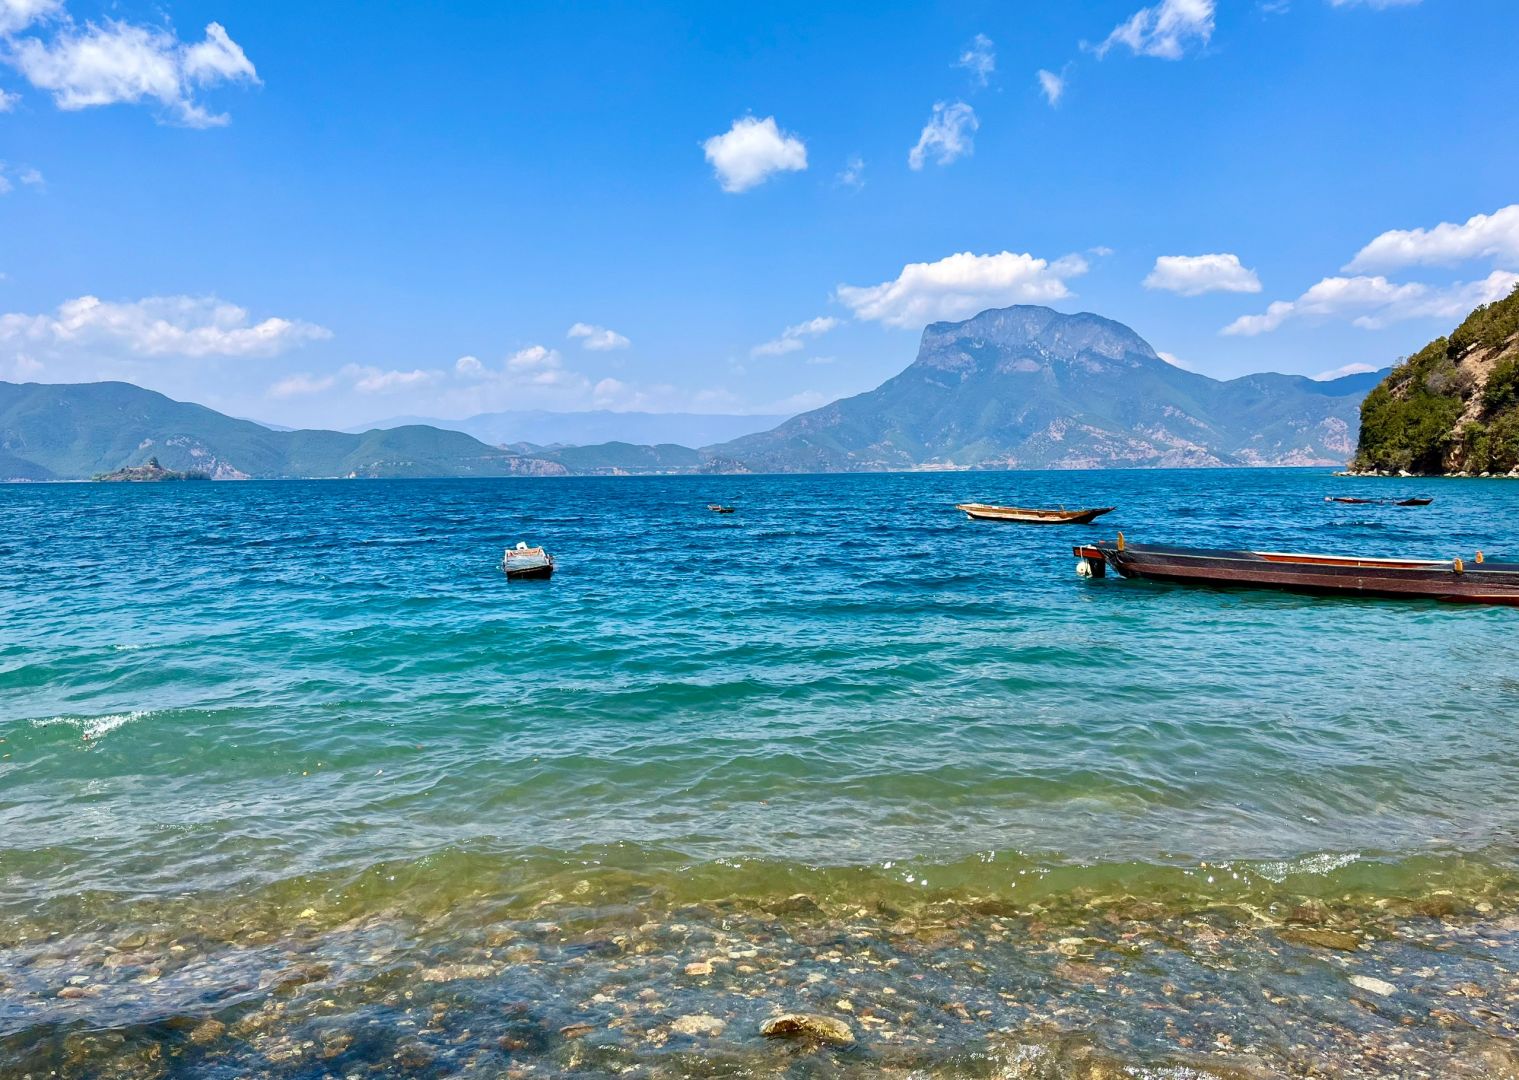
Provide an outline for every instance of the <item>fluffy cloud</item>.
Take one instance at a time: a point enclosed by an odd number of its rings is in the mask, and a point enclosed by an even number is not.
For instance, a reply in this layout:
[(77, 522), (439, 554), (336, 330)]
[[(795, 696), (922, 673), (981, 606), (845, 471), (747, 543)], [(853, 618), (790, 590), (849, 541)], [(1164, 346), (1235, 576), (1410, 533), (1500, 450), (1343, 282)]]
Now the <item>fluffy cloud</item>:
[(1242, 316), (1222, 330), (1225, 335), (1252, 336), (1276, 330), (1289, 320), (1304, 319), (1318, 320), (1349, 319), (1358, 327), (1377, 330), (1394, 322), (1417, 318), (1460, 319), (1475, 307), (1505, 297), (1519, 282), (1519, 274), (1496, 270), (1485, 279), (1439, 287), (1418, 283), (1396, 284), (1381, 276), (1331, 277), (1323, 279), (1293, 301), (1274, 301), (1263, 314)]
[(0, 89), (0, 113), (11, 112), (20, 100), (20, 95)]
[(7, 194), (14, 190), (16, 182), (41, 189), (45, 185), (45, 180), (40, 171), (31, 167), (13, 168), (0, 161), (0, 195)]
[(773, 116), (761, 120), (748, 116), (735, 120), (727, 133), (708, 138), (703, 144), (706, 160), (711, 164), (723, 190), (730, 193), (741, 193), (759, 184), (778, 171), (798, 171), (807, 169), (806, 147), (801, 139), (778, 128)]
[(996, 60), (993, 42), (985, 34), (977, 34), (961, 54), (955, 65), (967, 69), (978, 86), (985, 87), (995, 69)]
[(918, 142), (909, 152), (908, 161), (910, 168), (920, 171), (931, 154), (938, 165), (946, 165), (973, 152), (973, 134), (979, 127), (979, 122), (971, 106), (963, 102), (948, 104), (941, 102), (934, 104), (932, 117), (922, 130)]
[(11, 35), (26, 29), (35, 23), (61, 13), (63, 8), (63, 0), (0, 0), (0, 35)]
[(460, 356), (455, 363), (455, 372), (462, 376), (473, 378), (483, 377), (486, 373), (486, 368), (478, 358), (472, 355)]
[(561, 357), (557, 350), (535, 344), (522, 348), (506, 359), (506, 369), (511, 372), (538, 372), (557, 369), (561, 366)]
[(317, 377), (307, 373), (297, 373), (277, 381), (267, 391), (269, 398), (286, 399), (312, 395), (324, 392), (335, 385), (336, 380), (333, 376)]
[(625, 336), (610, 329), (580, 322), (571, 325), (566, 336), (572, 339), (581, 339), (584, 348), (594, 351), (603, 351), (627, 348), (631, 341)]
[(1330, 381), (1350, 375), (1374, 372), (1377, 368), (1364, 363), (1349, 363), (1338, 368), (1323, 372), (1310, 377), (1313, 381)]
[(1041, 91), (1051, 107), (1058, 106), (1059, 102), (1065, 91), (1065, 76), (1042, 69), (1037, 72), (1037, 77)]
[[(254, 66), (218, 22), (207, 25), (203, 41), (189, 45), (168, 31), (110, 20), (102, 24), (67, 25), (47, 41), (37, 37), (11, 39), (4, 58), (34, 86), (51, 93), (58, 108), (70, 110), (120, 103), (157, 102), (171, 119), (190, 127), (220, 126), (228, 122), (226, 114), (213, 114), (194, 100), (195, 90), (227, 82), (260, 83)], [(19, 0), (0, 0), (14, 11)], [(35, 5), (40, 0), (20, 0)]]
[(877, 321), (894, 327), (916, 328), (933, 321), (963, 318), (989, 308), (1022, 302), (1045, 303), (1071, 296), (1066, 279), (1087, 272), (1087, 263), (1080, 256), (1070, 256), (1050, 262), (1029, 255), (1006, 252), (979, 256), (968, 252), (952, 255), (932, 263), (906, 264), (896, 279), (872, 286), (839, 285), (836, 295), (859, 319)]
[(1214, 291), (1245, 293), (1259, 293), (1262, 287), (1254, 270), (1243, 267), (1237, 255), (1229, 253), (1220, 253), (1194, 256), (1158, 256), (1152, 270), (1142, 283), (1146, 288), (1170, 291), (1185, 296), (1195, 296)]
[(857, 190), (865, 185), (863, 175), (865, 165), (863, 158), (858, 155), (849, 157), (844, 169), (836, 176), (836, 183), (841, 186)]
[(27, 343), (56, 350), (107, 347), (145, 356), (213, 357), (218, 356), (273, 356), (300, 345), (332, 336), (329, 330), (311, 323), (272, 317), (252, 324), (247, 309), (209, 297), (151, 297), (131, 302), (105, 302), (93, 296), (82, 296), (62, 303), (54, 314), (0, 314), (0, 343)]
[(829, 316), (819, 316), (802, 323), (786, 328), (779, 337), (751, 348), (751, 356), (770, 356), (781, 355), (800, 350), (805, 347), (807, 339), (821, 336), (839, 325), (840, 320)]
[(1362, 248), (1344, 269), (1351, 272), (1376, 269), (1386, 269), (1423, 264), (1455, 264), (1469, 259), (1488, 258), (1519, 266), (1519, 203), (1502, 208), (1490, 215), (1477, 214), (1463, 224), (1441, 223), (1429, 229), (1395, 230), (1384, 232)]
[(1207, 45), (1214, 28), (1214, 0), (1162, 0), (1158, 4), (1140, 10), (1115, 28), (1106, 39), (1093, 50), (1101, 58), (1116, 45), (1124, 45), (1135, 54), (1170, 59), (1180, 59), (1190, 44)]
[(398, 370), (384, 370), (373, 366), (347, 365), (339, 373), (352, 381), (353, 387), (357, 392), (365, 394), (379, 394), (405, 390), (415, 390), (435, 382), (442, 376), (439, 372), (416, 369), (410, 371)]

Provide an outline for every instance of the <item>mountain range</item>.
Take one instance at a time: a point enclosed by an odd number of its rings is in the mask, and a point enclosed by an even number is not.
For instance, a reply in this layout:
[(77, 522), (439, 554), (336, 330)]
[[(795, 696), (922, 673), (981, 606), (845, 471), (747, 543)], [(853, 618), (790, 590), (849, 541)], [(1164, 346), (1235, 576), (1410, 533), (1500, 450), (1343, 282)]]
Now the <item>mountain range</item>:
[(770, 430), (706, 449), (709, 456), (741, 462), (755, 471), (821, 471), (923, 468), (1070, 468), (1140, 466), (1323, 465), (1344, 463), (1355, 448), (1360, 402), (1384, 373), (1367, 373), (1321, 382), (1298, 376), (1261, 373), (1223, 382), (1168, 364), (1130, 327), (1090, 313), (1066, 315), (1038, 305), (989, 310), (962, 322), (936, 322), (925, 329), (916, 361), (874, 390), (802, 414)]
[[(1169, 364), (1127, 326), (1090, 313), (1064, 314), (1039, 306), (1017, 306), (926, 327), (916, 361), (880, 387), (787, 420), (774, 428), (696, 449), (676, 443), (603, 442), (579, 446), (487, 443), (463, 432), (420, 423), (355, 432), (283, 430), (225, 415), (125, 383), (0, 384), (0, 480), (80, 479), (157, 458), (167, 469), (208, 471), (215, 478), (501, 476), (615, 473), (859, 471), (895, 469), (962, 469), (1341, 464), (1355, 448), (1361, 401), (1384, 373), (1370, 373), (1321, 382), (1297, 376), (1264, 373), (1222, 382)], [(476, 416), (481, 425), (551, 413)], [(754, 422), (754, 417), (716, 417), (716, 428)], [(607, 430), (608, 420), (592, 414), (583, 430)]]
[(596, 410), (580, 412), (557, 412), (541, 410), (522, 410), (480, 414), (457, 421), (420, 416), (394, 417), (347, 429), (354, 432), (418, 425), (463, 432), (491, 445), (529, 444), (535, 446), (585, 446), (616, 442), (649, 445), (670, 443), (693, 448), (727, 441), (749, 434), (768, 430), (789, 418), (785, 415), (759, 415), (627, 412)]
[(355, 434), (318, 430), (278, 431), (122, 382), (79, 384), (0, 383), (0, 480), (80, 479), (157, 458), (167, 470), (204, 471), (216, 479), (271, 477), (491, 476), (564, 474), (565, 467), (486, 445), (462, 433), (417, 426)]

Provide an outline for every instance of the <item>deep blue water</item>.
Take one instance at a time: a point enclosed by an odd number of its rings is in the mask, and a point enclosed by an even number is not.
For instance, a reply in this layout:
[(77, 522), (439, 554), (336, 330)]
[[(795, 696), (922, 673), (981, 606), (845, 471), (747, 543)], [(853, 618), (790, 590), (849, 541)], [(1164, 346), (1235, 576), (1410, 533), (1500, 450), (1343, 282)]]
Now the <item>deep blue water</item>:
[[(1050, 896), (1116, 881), (1160, 894), (1364, 890), (1379, 897), (1510, 874), (1519, 815), (1519, 653), (1515, 610), (1173, 587), (1076, 577), (1070, 545), (1122, 529), (1130, 541), (1383, 555), (1519, 557), (1519, 484), (1504, 481), (1350, 480), (1317, 470), (1259, 470), (22, 486), (0, 487), (0, 922), (24, 937), (186, 919), (254, 903), (362, 912), (451, 906), (465, 895), (523, 909), (577, 895), (585, 904), (652, 887), (689, 902), (805, 889), (824, 896)], [(951, 505), (965, 500), (1120, 507), (1091, 527), (1045, 528), (970, 522)], [(497, 567), (502, 547), (542, 542), (559, 560), (552, 582), (507, 584)], [(1329, 504), (1325, 494), (1434, 495), (1428, 508)]]

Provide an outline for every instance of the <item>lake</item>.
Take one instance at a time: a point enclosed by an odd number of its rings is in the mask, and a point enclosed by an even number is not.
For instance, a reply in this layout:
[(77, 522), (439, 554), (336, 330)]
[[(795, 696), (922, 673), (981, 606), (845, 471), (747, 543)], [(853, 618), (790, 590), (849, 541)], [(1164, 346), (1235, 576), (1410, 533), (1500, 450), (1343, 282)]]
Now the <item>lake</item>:
[[(1382, 555), (1519, 558), (1519, 482), (1338, 479), (1325, 470), (1198, 470), (0, 486), (0, 1075), (143, 1076), (1205, 1076), (1211, 1075), (1496, 1076), (1519, 1024), (1519, 636), (1515, 610), (1188, 588), (1075, 576), (1071, 544), (1123, 531), (1129, 541)], [(968, 521), (953, 502), (1118, 506), (1090, 527), (1035, 527)], [(763, 1038), (759, 1025), (781, 1010), (825, 1014), (850, 1025), (848, 1047)], [(559, 562), (552, 581), (507, 583), (498, 568), (502, 547), (543, 543)], [(1434, 495), (1428, 508), (1325, 503), (1325, 494)]]

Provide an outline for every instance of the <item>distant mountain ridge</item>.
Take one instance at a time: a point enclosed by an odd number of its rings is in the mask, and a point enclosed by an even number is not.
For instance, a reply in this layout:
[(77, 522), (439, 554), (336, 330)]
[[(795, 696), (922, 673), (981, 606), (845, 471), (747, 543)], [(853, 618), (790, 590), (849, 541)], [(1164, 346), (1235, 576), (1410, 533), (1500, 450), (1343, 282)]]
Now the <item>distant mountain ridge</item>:
[(1130, 327), (1091, 313), (1067, 315), (1036, 305), (985, 311), (966, 321), (934, 323), (925, 329), (916, 361), (878, 388), (795, 417), (771, 431), (705, 448), (707, 455), (739, 462), (756, 471), (838, 471), (925, 468), (1050, 468), (1260, 465), (1327, 465), (1344, 463), (1354, 450), (1360, 401), (1382, 372), (1318, 382), (1299, 376), (1261, 373), (1224, 382), (1168, 364)]
[[(167, 469), (204, 471), (216, 478), (538, 476), (543, 475), (1259, 465), (1337, 465), (1347, 461), (1355, 445), (1361, 401), (1384, 373), (1367, 373), (1325, 382), (1278, 374), (1252, 375), (1224, 382), (1169, 365), (1131, 328), (1090, 313), (1065, 315), (1043, 307), (1019, 306), (926, 327), (916, 361), (878, 388), (787, 420), (773, 429), (696, 449), (664, 440), (651, 444), (614, 440), (591, 445), (489, 445), (463, 432), (416, 424), (354, 433), (316, 430), (278, 430), (124, 383), (56, 385), (0, 383), (0, 480), (79, 479), (159, 459)], [(588, 430), (613, 415), (593, 413)]]
[(483, 442), (499, 446), (524, 443), (540, 446), (584, 446), (616, 443), (642, 445), (674, 444), (693, 448), (727, 441), (749, 434), (768, 430), (787, 419), (787, 415), (761, 415), (623, 412), (596, 410), (581, 412), (555, 412), (543, 410), (520, 410), (478, 414), (458, 421), (419, 416), (395, 417), (348, 430), (359, 431), (417, 425), (464, 432)]
[(558, 463), (510, 453), (455, 432), (417, 426), (354, 434), (317, 430), (277, 431), (126, 383), (48, 384), (0, 382), (0, 480), (80, 479), (144, 463), (154, 456), (170, 470), (202, 471), (218, 479), (304, 477), (487, 476), (564, 474), (567, 470)]

